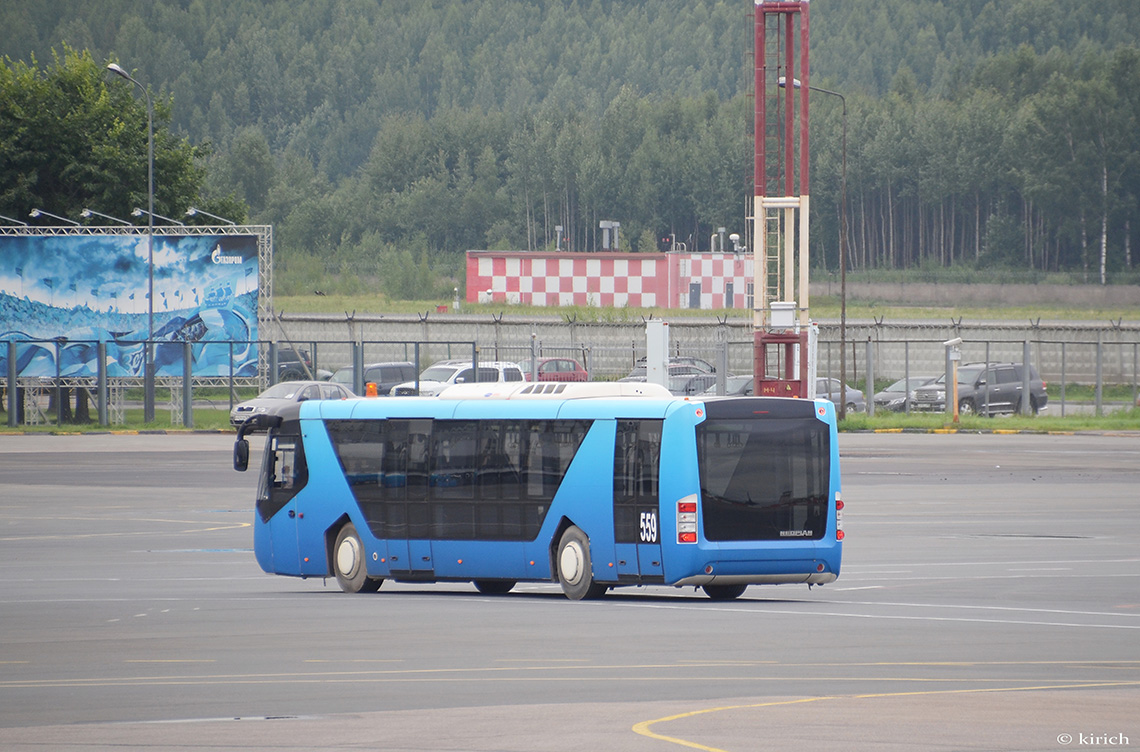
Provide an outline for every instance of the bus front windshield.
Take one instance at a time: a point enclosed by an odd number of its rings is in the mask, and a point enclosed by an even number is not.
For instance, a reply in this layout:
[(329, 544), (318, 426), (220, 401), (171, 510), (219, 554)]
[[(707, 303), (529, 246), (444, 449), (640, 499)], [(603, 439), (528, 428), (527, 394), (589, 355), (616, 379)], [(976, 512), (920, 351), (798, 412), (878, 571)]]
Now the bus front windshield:
[(711, 541), (820, 539), (824, 536), (828, 512), (830, 468), (830, 431), (827, 425), (812, 418), (757, 417), (751, 418), (709, 419), (697, 427), (698, 461), (702, 498), (702, 518), (705, 537)]

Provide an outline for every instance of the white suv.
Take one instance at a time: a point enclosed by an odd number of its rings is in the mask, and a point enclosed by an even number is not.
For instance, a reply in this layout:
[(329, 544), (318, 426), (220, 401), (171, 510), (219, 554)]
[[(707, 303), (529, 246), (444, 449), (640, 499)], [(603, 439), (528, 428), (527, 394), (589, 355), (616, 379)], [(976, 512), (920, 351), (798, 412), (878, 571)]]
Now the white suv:
[[(470, 360), (447, 360), (435, 363), (420, 375), (418, 393), (416, 381), (411, 381), (396, 385), (391, 390), (392, 396), (435, 396), (452, 384), (476, 383), (474, 366)], [(524, 374), (517, 363), (492, 361), (478, 363), (478, 383), (507, 382), (524, 382)]]

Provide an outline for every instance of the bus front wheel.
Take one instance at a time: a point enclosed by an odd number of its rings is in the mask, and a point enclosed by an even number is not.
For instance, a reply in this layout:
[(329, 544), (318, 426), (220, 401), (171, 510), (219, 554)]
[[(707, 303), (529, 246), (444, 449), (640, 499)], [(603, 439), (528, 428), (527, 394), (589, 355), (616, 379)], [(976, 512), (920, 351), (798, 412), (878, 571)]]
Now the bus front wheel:
[(374, 592), (382, 585), (383, 579), (372, 579), (367, 576), (365, 560), (365, 549), (353, 524), (349, 523), (342, 527), (338, 535), (333, 551), (333, 566), (337, 581), (342, 590), (349, 593)]
[(705, 593), (710, 599), (717, 600), (732, 600), (737, 598), (743, 594), (747, 588), (747, 584), (711, 585), (701, 586)]
[(581, 529), (572, 525), (563, 533), (558, 547), (557, 560), (557, 570), (560, 584), (565, 595), (572, 600), (594, 599), (600, 597), (606, 590), (606, 586), (593, 582), (589, 543), (588, 539)]

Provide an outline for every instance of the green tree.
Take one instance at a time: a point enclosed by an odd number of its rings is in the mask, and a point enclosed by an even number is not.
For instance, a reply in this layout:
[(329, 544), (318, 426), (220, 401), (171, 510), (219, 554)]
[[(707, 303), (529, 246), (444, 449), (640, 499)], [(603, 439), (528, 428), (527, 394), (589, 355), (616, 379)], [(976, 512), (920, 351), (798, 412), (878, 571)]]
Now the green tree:
[[(14, 214), (26, 214), (35, 207), (66, 217), (78, 217), (85, 207), (118, 217), (127, 217), (134, 208), (147, 206), (148, 190), (147, 105), (128, 82), (117, 81), (86, 52), (77, 52), (65, 46), (62, 57), (55, 54), (53, 64), (41, 72), (33, 58), (31, 65), (5, 58), (0, 67), (0, 207)], [(153, 97), (155, 213), (177, 217), (194, 203), (208, 210), (207, 202), (199, 200), (205, 173), (202, 159), (207, 151), (175, 136), (169, 129), (171, 102), (163, 97)]]

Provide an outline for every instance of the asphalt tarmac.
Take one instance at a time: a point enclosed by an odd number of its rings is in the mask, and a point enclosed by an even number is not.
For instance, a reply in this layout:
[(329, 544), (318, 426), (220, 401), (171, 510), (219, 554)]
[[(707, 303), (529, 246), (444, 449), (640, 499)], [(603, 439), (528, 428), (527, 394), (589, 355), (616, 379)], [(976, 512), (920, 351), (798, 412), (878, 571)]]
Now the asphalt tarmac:
[(842, 576), (829, 586), (752, 587), (736, 602), (713, 602), (698, 591), (659, 587), (618, 590), (595, 602), (569, 602), (552, 583), (521, 584), (507, 596), (484, 596), (465, 584), (420, 585), (385, 583), (378, 594), (349, 596), (328, 582), (262, 574), (252, 555), (254, 474), (230, 470), (230, 434), (0, 436), (0, 750), (7, 750), (725, 750), (1053, 750), (1140, 746), (1140, 436), (844, 434), (840, 437), (846, 536)]

